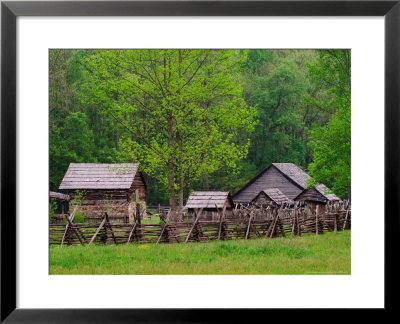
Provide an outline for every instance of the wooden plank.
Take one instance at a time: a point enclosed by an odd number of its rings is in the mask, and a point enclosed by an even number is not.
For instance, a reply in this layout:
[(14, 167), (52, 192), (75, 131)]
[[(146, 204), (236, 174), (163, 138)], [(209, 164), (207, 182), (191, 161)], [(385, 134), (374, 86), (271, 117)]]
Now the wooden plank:
[[(73, 226), (73, 224), (70, 220), (68, 216), (66, 216), (67, 222), (68, 220), (69, 225), (75, 232), (77, 237), (82, 245), (85, 243), (87, 243), (85, 238), (84, 237), (79, 231), (77, 227), (75, 226)], [(81, 234), (82, 235), (82, 239), (81, 236)]]
[(99, 226), (96, 230), (92, 238), (89, 243), (89, 245), (93, 242), (100, 231), (101, 229), (104, 225), (106, 221), (106, 219), (104, 216), (103, 219)]
[(271, 212), (272, 220), (267, 232), (267, 237), (271, 237), (271, 233), (272, 229), (274, 226), (278, 213), (278, 211), (276, 210), (271, 210)]
[(167, 216), (165, 222), (161, 231), (160, 236), (159, 236), (157, 241), (156, 244), (159, 244), (160, 241), (168, 224), (169, 219), (171, 211), (170, 209), (167, 214)]
[(247, 240), (249, 233), (251, 221), (253, 216), (251, 212), (249, 214), (249, 219), (246, 233), (245, 238), (245, 240)]
[(294, 211), (293, 222), (291, 230), (291, 235), (294, 236), (294, 231), (296, 223), (296, 214), (297, 210), (295, 209)]
[(111, 234), (115, 244), (117, 244), (117, 243), (112, 227), (110, 222), (109, 221), (108, 215), (106, 211), (105, 216), (107, 225), (109, 228), (111, 232)]
[(136, 227), (138, 223), (135, 221), (134, 225), (133, 225), (128, 237), (127, 243), (129, 243), (133, 234), (133, 231), (134, 233)]
[[(64, 234), (62, 238), (61, 244), (62, 246), (65, 240), (66, 235), (68, 231), (69, 225), (70, 224), (68, 221), (65, 227), (65, 231)], [(72, 222), (74, 218), (78, 208), (78, 207), (77, 205), (74, 209), (74, 210), (70, 217), (70, 219)], [(69, 217), (67, 216), (66, 216), (67, 218)]]
[(271, 238), (272, 238), (276, 225), (277, 222), (279, 217), (279, 210), (278, 210), (275, 218), (273, 224), (270, 235), (268, 236)]
[(346, 224), (348, 219), (349, 209), (348, 209), (346, 213), (345, 220), (344, 219), (343, 229), (341, 230), (345, 230)]
[(203, 209), (202, 207), (199, 212), (196, 209), (195, 212), (197, 215), (195, 220), (185, 240), (185, 242), (186, 244), (189, 239), (191, 234), (198, 220), (202, 213)]
[(336, 213), (334, 216), (334, 232), (338, 231), (337, 230), (337, 219), (338, 215)]
[(296, 217), (297, 223), (297, 235), (300, 236), (301, 236), (301, 229), (299, 220), (299, 216), (297, 213)]
[(222, 223), (225, 215), (226, 207), (225, 205), (222, 212), (222, 213), (220, 217), (219, 227), (218, 236), (218, 240), (220, 240), (221, 236), (222, 227)]

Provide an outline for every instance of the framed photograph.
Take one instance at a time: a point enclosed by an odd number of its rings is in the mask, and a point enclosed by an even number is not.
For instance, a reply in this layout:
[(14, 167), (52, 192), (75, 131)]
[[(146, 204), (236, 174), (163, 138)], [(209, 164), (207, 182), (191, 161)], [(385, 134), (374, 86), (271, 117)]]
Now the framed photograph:
[(398, 1), (265, 1), (47, 1), (2, 1), (1, 8), (1, 319), (7, 323), (32, 322), (165, 322), (234, 321), (237, 314), (284, 308), (391, 308), (394, 302), (388, 297), (398, 281), (387, 255), (396, 255), (391, 239), (398, 235), (399, 163), (400, 5)]

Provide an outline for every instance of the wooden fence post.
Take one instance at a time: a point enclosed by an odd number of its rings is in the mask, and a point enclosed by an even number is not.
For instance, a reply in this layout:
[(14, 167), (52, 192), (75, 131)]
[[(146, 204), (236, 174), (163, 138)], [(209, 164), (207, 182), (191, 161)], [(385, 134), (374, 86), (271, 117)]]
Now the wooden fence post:
[[(79, 240), (82, 245), (85, 243), (87, 243), (85, 238), (82, 233), (80, 233), (79, 229), (73, 226), (73, 224), (70, 219), (69, 219), (67, 215), (65, 215), (70, 227), (75, 231), (76, 235), (77, 236)], [(82, 239), (81, 237), (82, 235)]]
[(297, 210), (295, 208), (294, 210), (293, 221), (291, 235), (294, 236), (294, 232), (296, 224), (296, 214)]
[(347, 209), (345, 218), (343, 226), (343, 229), (341, 230), (345, 230), (346, 224), (348, 219), (349, 209)]
[(163, 227), (161, 231), (160, 235), (157, 240), (156, 244), (160, 244), (159, 243), (165, 230), (168, 225), (168, 223), (170, 215), (170, 209), (167, 214), (167, 215), (164, 225), (163, 223)]
[(268, 237), (272, 238), (279, 215), (279, 209), (277, 208), (273, 211), (272, 216), (272, 221), (268, 230), (267, 235)]
[(221, 238), (222, 224), (225, 214), (226, 208), (226, 206), (224, 206), (222, 212), (221, 216), (220, 217), (219, 229), (218, 234), (218, 240), (222, 239)]
[(105, 214), (106, 222), (108, 227), (111, 232), (111, 234), (115, 244), (117, 244), (117, 243), (112, 227), (108, 217), (107, 211)]
[(89, 246), (92, 242), (93, 244), (93, 242), (100, 231), (101, 229), (104, 225), (106, 221), (106, 217), (104, 215), (102, 222), (101, 222), (99, 227), (96, 230), (92, 238), (89, 243)]
[[(70, 222), (67, 222), (63, 237), (62, 238), (61, 245), (63, 245), (66, 235), (68, 231)], [(74, 218), (77, 211), (78, 206), (77, 205), (74, 209), (73, 213), (71, 214), (69, 219), (70, 219), (71, 223), (72, 222)], [(67, 218), (69, 217), (67, 216), (66, 216)]]
[(296, 218), (297, 222), (297, 235), (300, 236), (301, 236), (301, 229), (299, 220), (299, 216), (297, 212)]
[(245, 240), (247, 240), (249, 233), (251, 221), (253, 216), (252, 212), (249, 212), (249, 219), (246, 233), (245, 238)]
[(138, 223), (137, 223), (136, 219), (129, 234), (128, 238), (127, 243), (129, 243), (134, 232)]
[(198, 213), (196, 209), (195, 212), (196, 213), (197, 213), (196, 219), (195, 220), (185, 240), (185, 243), (187, 243), (194, 228), (197, 223), (198, 220), (202, 213), (203, 209), (202, 207)]
[(337, 219), (338, 215), (336, 212), (334, 215), (334, 232), (338, 231), (337, 230)]

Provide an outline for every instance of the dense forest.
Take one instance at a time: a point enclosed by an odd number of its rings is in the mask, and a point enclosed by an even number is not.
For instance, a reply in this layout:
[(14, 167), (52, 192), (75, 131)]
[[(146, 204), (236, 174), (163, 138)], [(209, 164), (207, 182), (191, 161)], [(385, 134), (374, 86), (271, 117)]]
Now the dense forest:
[(49, 51), (49, 79), (50, 189), (56, 191), (70, 163), (109, 163), (138, 162), (140, 170), (144, 172), (148, 186), (148, 203), (182, 206), (189, 192), (195, 189), (226, 190), (234, 193), (259, 172), (273, 162), (291, 162), (301, 167), (313, 177), (313, 182), (322, 182), (344, 199), (350, 194), (351, 138), (351, 56), (349, 50), (106, 50), (71, 50), (62, 49)]

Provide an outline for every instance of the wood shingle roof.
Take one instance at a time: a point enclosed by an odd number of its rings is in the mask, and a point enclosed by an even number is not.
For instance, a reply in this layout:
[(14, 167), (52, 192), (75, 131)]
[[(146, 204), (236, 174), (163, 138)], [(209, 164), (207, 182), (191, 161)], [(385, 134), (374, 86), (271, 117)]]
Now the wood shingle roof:
[(55, 192), (50, 191), (49, 193), (49, 197), (54, 199), (65, 200), (63, 201), (68, 201), (70, 200), (70, 196), (66, 194)]
[(185, 208), (191, 209), (198, 208), (216, 208), (216, 206), (219, 208), (223, 208), (228, 198), (231, 207), (233, 203), (230, 195), (228, 191), (194, 191), (189, 197)]
[(319, 184), (315, 186), (315, 189), (329, 201), (341, 201), (341, 199), (331, 192), (329, 188), (322, 184)]
[(274, 166), (281, 172), (297, 184), (303, 188), (306, 188), (306, 182), (310, 177), (309, 175), (296, 165), (292, 163), (272, 163), (273, 167)]
[(60, 185), (59, 189), (128, 189), (131, 187), (137, 171), (137, 165), (129, 163), (123, 164), (105, 164), (83, 163), (70, 163), (69, 167)]
[(293, 201), (290, 199), (285, 195), (277, 188), (269, 188), (271, 189), (266, 189), (260, 192), (252, 201), (255, 201), (260, 194), (264, 194), (266, 195), (273, 201), (278, 205), (280, 205), (283, 203), (293, 204)]

